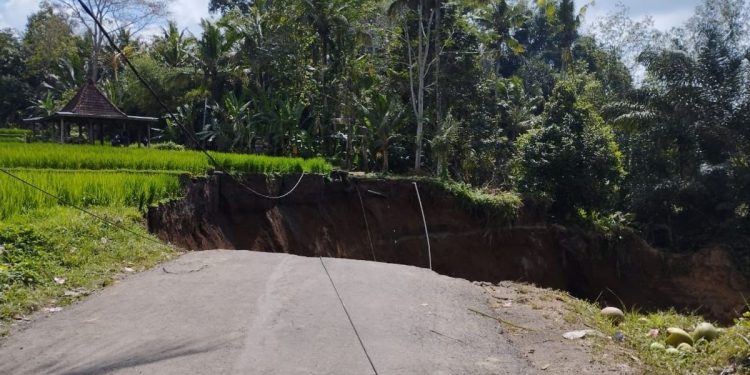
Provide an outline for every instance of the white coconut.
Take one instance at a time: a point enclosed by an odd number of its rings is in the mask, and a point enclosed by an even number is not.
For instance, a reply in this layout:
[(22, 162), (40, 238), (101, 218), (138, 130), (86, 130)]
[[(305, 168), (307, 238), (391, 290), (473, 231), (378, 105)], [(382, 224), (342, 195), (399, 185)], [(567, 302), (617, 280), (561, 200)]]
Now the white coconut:
[(625, 316), (623, 312), (623, 311), (618, 308), (614, 307), (605, 307), (605, 308), (601, 310), (601, 314), (609, 319), (614, 323), (619, 323), (623, 321), (624, 321)]

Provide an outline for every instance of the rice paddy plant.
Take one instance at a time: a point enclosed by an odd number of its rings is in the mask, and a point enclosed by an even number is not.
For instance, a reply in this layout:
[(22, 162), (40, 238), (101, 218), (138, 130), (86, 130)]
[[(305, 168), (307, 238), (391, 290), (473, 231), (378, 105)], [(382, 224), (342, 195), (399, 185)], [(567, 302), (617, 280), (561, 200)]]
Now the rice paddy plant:
[(0, 143), (17, 142), (21, 143), (26, 142), (27, 138), (31, 135), (31, 131), (23, 129), (7, 128), (0, 128)]
[(26, 141), (27, 140), (23, 137), (25, 136), (12, 135), (8, 135), (0, 134), (0, 143), (10, 143), (8, 142), (25, 143)]
[[(142, 209), (163, 199), (178, 197), (182, 190), (176, 174), (120, 172), (33, 170), (16, 170), (12, 173), (61, 198), (64, 204), (73, 204), (86, 207), (98, 206), (117, 207), (134, 207)], [(15, 215), (37, 209), (57, 206), (60, 202), (3, 174), (0, 178), (0, 219), (5, 219)]]
[[(23, 144), (7, 143), (0, 146), (0, 167), (11, 168), (40, 168), (57, 169), (112, 170), (123, 169), (149, 171), (176, 171), (197, 174), (204, 174), (214, 168), (204, 153), (197, 151), (175, 151), (146, 148), (118, 148), (106, 146), (45, 144)], [(244, 173), (293, 173), (303, 171), (310, 173), (326, 173), (331, 171), (330, 164), (320, 158), (312, 159), (291, 158), (241, 154), (211, 153), (217, 162), (226, 170)]]
[(30, 135), (31, 131), (30, 130), (14, 128), (0, 128), (0, 135), (14, 135), (23, 136)]

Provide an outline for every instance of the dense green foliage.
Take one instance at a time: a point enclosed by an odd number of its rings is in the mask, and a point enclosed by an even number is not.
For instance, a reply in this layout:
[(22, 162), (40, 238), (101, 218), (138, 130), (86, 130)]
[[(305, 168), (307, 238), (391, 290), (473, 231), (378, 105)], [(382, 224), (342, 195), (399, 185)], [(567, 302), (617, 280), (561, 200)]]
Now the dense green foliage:
[(623, 172), (618, 148), (610, 128), (606, 127), (591, 105), (575, 95), (575, 87), (567, 83), (561, 83), (555, 90), (551, 97), (539, 128), (531, 130), (519, 139), (518, 172), (520, 189), (539, 196), (543, 200), (551, 201), (551, 213), (569, 220), (580, 208), (588, 212), (605, 210), (615, 202), (616, 194)]
[[(193, 149), (203, 146), (215, 151), (294, 157), (321, 157), (346, 170), (426, 174), (496, 191), (517, 191), (542, 199), (556, 221), (630, 224), (641, 230), (654, 245), (683, 250), (718, 242), (741, 243), (750, 230), (750, 83), (748, 5), (745, 0), (703, 0), (688, 24), (668, 32), (657, 31), (646, 21), (632, 21), (625, 10), (603, 18), (585, 33), (580, 28), (588, 6), (572, 0), (390, 0), (212, 0), (208, 6), (217, 18), (202, 21), (202, 34), (191, 35), (171, 21), (151, 40), (125, 29), (113, 33), (122, 55), (107, 46), (93, 54), (89, 36), (65, 12), (45, 5), (31, 17), (23, 34), (0, 33), (0, 88), (10, 85), (14, 90), (0, 90), (0, 123), (17, 121), (22, 115), (43, 115), (60, 108), (95, 66), (99, 85), (114, 103), (130, 114), (167, 115), (122, 62), (127, 56), (156, 89), (176, 119), (194, 134), (183, 134), (172, 118), (155, 131), (157, 142), (173, 142)], [(169, 157), (156, 161), (80, 161), (71, 153), (73, 168), (178, 169), (200, 174), (210, 167), (198, 155), (173, 164)], [(298, 171), (298, 166), (255, 167), (274, 164), (216, 154), (231, 169), (259, 171)], [(22, 161), (21, 166), (65, 168), (69, 156), (39, 155), (40, 162)], [(318, 159), (307, 170), (329, 170)]]
[[(144, 171), (158, 171), (181, 172), (204, 175), (207, 171), (215, 169), (206, 155), (198, 151), (179, 151), (137, 148), (120, 148), (105, 146), (67, 145), (34, 143), (32, 144), (6, 144), (0, 147), (0, 166), (12, 168), (27, 168), (84, 170), (115, 170), (120, 169)], [(293, 173), (303, 171), (311, 173), (328, 173), (332, 167), (322, 159), (309, 159), (274, 157), (259, 155), (230, 154), (214, 152), (212, 156), (221, 167), (229, 171), (248, 173)]]

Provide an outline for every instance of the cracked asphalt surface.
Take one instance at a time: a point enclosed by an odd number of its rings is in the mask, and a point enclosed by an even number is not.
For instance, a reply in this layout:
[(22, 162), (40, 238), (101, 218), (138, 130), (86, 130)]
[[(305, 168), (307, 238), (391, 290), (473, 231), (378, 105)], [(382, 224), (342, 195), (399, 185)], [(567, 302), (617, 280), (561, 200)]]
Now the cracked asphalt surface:
[[(190, 253), (153, 270), (131, 276), (77, 304), (39, 318), (0, 341), (0, 374), (370, 374), (374, 373), (318, 258), (244, 251), (206, 251)], [(484, 289), (467, 281), (442, 276), (425, 269), (399, 265), (350, 260), (323, 258), (379, 375), (380, 374), (518, 374), (534, 373), (526, 359), (518, 353), (504, 336), (498, 322), (473, 313), (469, 309), (491, 312)]]

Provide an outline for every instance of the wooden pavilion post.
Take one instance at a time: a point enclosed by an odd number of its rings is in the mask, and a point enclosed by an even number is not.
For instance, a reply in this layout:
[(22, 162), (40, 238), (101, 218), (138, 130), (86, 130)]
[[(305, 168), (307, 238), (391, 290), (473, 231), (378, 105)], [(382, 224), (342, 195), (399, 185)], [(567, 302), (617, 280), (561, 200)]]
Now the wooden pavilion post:
[(149, 147), (150, 149), (151, 135), (151, 128), (149, 123), (147, 123), (147, 138), (146, 147)]
[(104, 145), (104, 127), (103, 123), (100, 123), (99, 126), (99, 135), (100, 145)]
[(64, 136), (64, 131), (65, 127), (64, 124), (64, 120), (62, 117), (60, 120), (60, 143), (63, 144), (65, 143)]
[(87, 125), (88, 135), (88, 140), (91, 145), (95, 144), (94, 133), (93, 125), (93, 121), (91, 120), (89, 120)]

